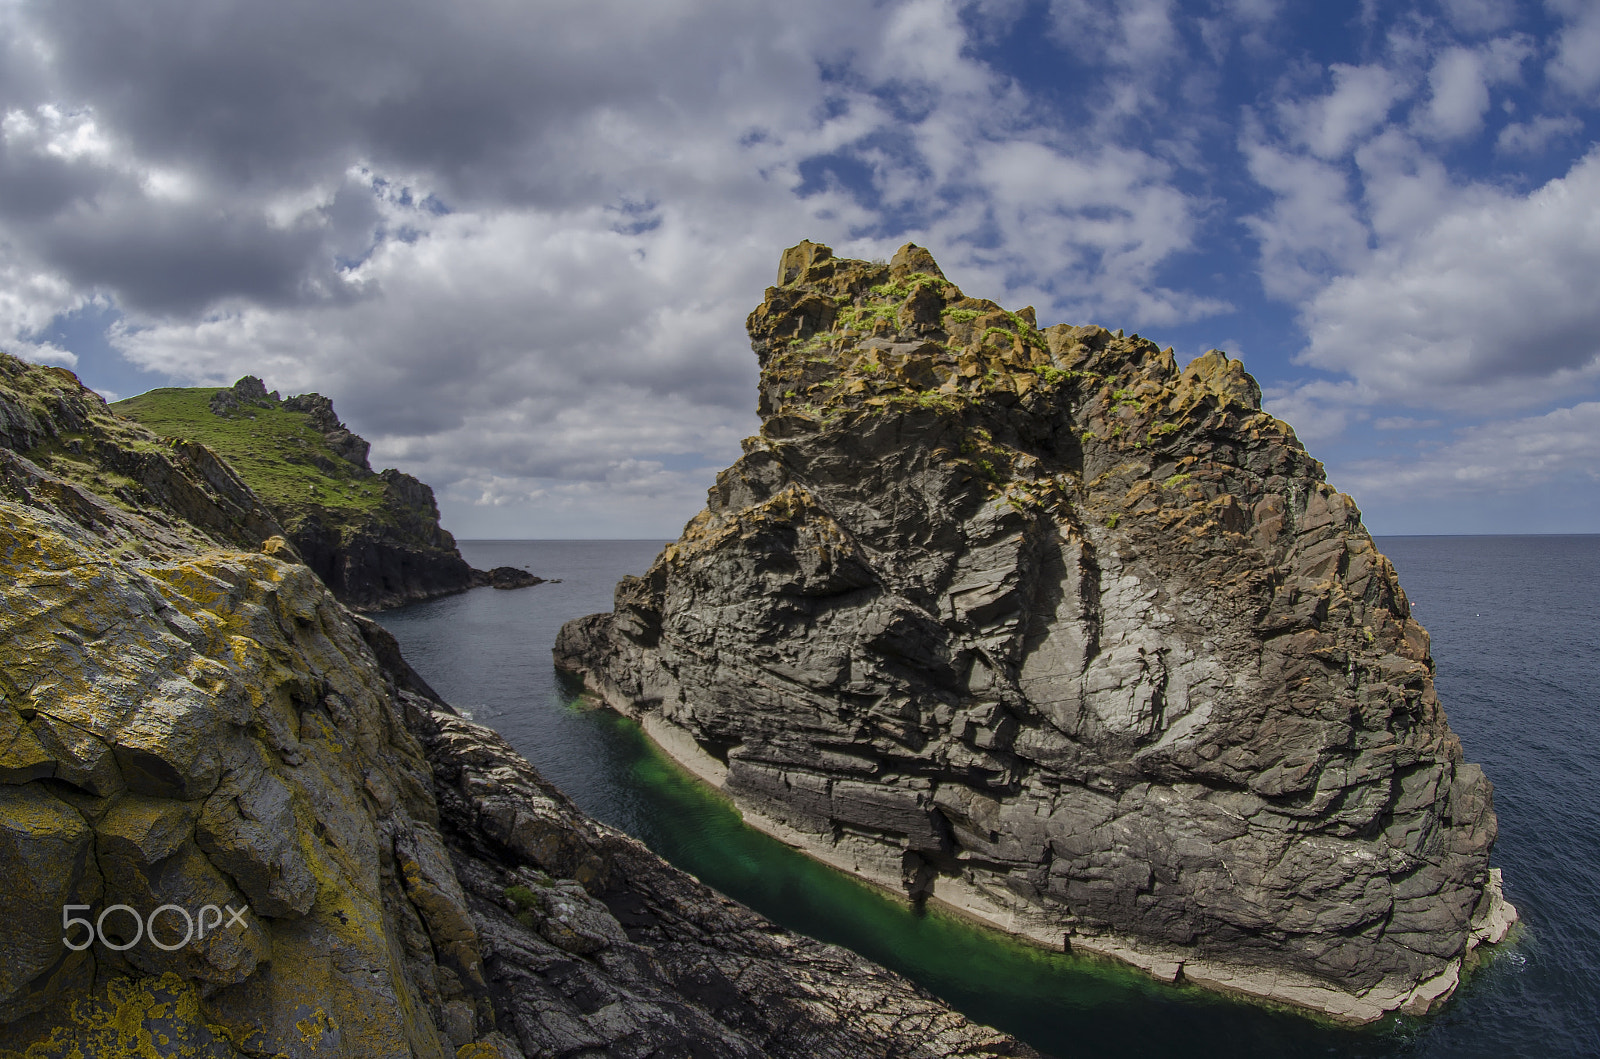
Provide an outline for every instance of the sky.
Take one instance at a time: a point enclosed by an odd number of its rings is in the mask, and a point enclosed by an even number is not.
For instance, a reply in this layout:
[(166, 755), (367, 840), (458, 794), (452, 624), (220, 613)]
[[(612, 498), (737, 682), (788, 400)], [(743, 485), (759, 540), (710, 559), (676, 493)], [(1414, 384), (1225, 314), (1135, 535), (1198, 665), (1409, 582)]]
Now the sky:
[(755, 428), (756, 365), (743, 328), (787, 246), (811, 238), (847, 256), (883, 259), (908, 240), (926, 246), (967, 294), (1037, 309), (1040, 323), (1101, 323), (1172, 345), (1181, 363), (1215, 346), (1239, 358), (1376, 533), (1600, 532), (1600, 3), (1595, 0), (1195, 0), (544, 0), (0, 1), (0, 350), (70, 368), (110, 400), (162, 385), (224, 385), (249, 372), (284, 394), (318, 390), (373, 447), (374, 466), (398, 466), (435, 486), (446, 526), (462, 538), (675, 537)]

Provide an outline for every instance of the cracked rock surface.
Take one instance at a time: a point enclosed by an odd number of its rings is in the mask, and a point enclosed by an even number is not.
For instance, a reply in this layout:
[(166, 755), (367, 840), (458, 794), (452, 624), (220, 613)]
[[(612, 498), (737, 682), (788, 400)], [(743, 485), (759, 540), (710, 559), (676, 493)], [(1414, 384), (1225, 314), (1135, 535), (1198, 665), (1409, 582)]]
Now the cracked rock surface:
[[(202, 446), (166, 440), (112, 414), (70, 374), (0, 356), (0, 857), (0, 1059), (283, 1058), (296, 1059), (536, 1059), (573, 1056), (987, 1056), (1032, 1054), (1005, 1035), (974, 1025), (899, 977), (847, 952), (792, 935), (668, 866), (632, 840), (585, 818), (491, 732), (457, 718), (407, 665), (385, 630), (345, 609), (283, 539), (279, 525), (228, 465)], [(226, 908), (203, 937), (182, 938), (183, 919)], [(63, 944), (63, 907), (73, 905), (101, 930), (74, 925)], [(162, 944), (132, 926), (136, 914)]]
[(651, 732), (664, 747), (728, 792), (752, 822), (823, 859), (907, 895), (945, 901), (1040, 943), (1114, 955), (1156, 973), (1368, 1022), (1397, 1007), (1420, 1012), (1450, 993), (1473, 945), (1502, 937), (1513, 916), (1488, 865), (1496, 830), (1489, 780), (1465, 759), (1435, 694), (1428, 638), (1350, 498), (1333, 489), (1287, 425), (1260, 410), (1260, 389), (1239, 363), (1214, 350), (1182, 368), (1152, 342), (1094, 326), (1037, 328), (1034, 315), (963, 295), (922, 249), (908, 245), (887, 265), (835, 259), (827, 247), (806, 242), (784, 253), (778, 281), (747, 322), (760, 367), (761, 432), (711, 489), (707, 506), (644, 575), (618, 584), (615, 611), (569, 622), (556, 645), (556, 662)]

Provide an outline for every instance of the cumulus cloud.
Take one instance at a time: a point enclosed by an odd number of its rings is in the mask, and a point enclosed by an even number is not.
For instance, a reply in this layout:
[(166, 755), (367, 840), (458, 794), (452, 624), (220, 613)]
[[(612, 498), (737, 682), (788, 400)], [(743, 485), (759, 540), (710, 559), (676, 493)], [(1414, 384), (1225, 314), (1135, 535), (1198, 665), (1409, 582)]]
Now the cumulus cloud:
[(1531, 43), (1520, 36), (1499, 39), (1479, 48), (1449, 47), (1437, 57), (1429, 74), (1430, 97), (1426, 106), (1418, 110), (1416, 123), (1421, 130), (1437, 139), (1458, 140), (1477, 134), (1483, 126), (1484, 116), (1490, 105), (1490, 87), (1516, 78), (1522, 64), (1532, 53)]
[[(1509, 0), (1443, 0), (1445, 17), (1371, 18), (1363, 51), (1285, 60), (1297, 24), (1280, 0), (1032, 0), (823, 0), (806, 6), (744, 0), (561, 0), (530, 6), (470, 0), (454, 5), (284, 4), (17, 0), (0, 6), (0, 345), (35, 359), (66, 363), (85, 320), (116, 320), (109, 338), (128, 360), (114, 387), (150, 385), (130, 364), (182, 382), (226, 383), (249, 371), (284, 392), (321, 389), (374, 445), (374, 455), (434, 482), (449, 512), (500, 534), (583, 531), (583, 520), (649, 518), (652, 532), (672, 532), (751, 429), (755, 367), (741, 328), (787, 245), (813, 237), (853, 256), (884, 257), (908, 239), (930, 246), (957, 283), (1058, 320), (1181, 329), (1216, 316), (1261, 349), (1277, 340), (1250, 322), (1261, 292), (1232, 278), (1249, 265), (1240, 232), (1255, 236), (1262, 286), (1311, 336), (1301, 367), (1330, 377), (1264, 379), (1307, 436), (1400, 419), (1408, 400), (1472, 408), (1590, 379), (1593, 171), (1589, 162), (1534, 195), (1464, 177), (1454, 160), (1492, 139), (1504, 170), (1582, 133), (1591, 7), (1557, 0), (1563, 35), (1540, 53), (1552, 93), (1536, 101), (1519, 77), (1533, 54)], [(1484, 132), (1514, 96), (1518, 121)]]
[(1051, 13), (1056, 34), (1065, 42), (1083, 47), (1091, 47), (1119, 65), (1125, 66), (1167, 60), (1179, 51), (1172, 0), (1051, 0)]
[(1485, 33), (1497, 31), (1510, 24), (1516, 17), (1515, 0), (1444, 0), (1443, 5), (1447, 17), (1456, 28), (1467, 33)]
[(1600, 8), (1586, 0), (1549, 0), (1548, 7), (1563, 17), (1564, 24), (1556, 42), (1555, 53), (1547, 64), (1546, 75), (1551, 82), (1575, 96), (1592, 97), (1600, 84)]
[(1085, 319), (1101, 311), (1161, 323), (1206, 316), (1228, 309), (1227, 303), (1164, 288), (1156, 280), (1157, 269), (1173, 254), (1192, 245), (1198, 223), (1191, 199), (1167, 183), (1169, 168), (1142, 152), (1107, 147), (1087, 156), (1072, 157), (1041, 143), (1015, 141), (988, 149), (975, 163), (974, 175), (993, 191), (983, 219), (997, 231), (1001, 250), (972, 250), (969, 260), (1021, 297), (1049, 306), (1068, 319)]
[(1359, 140), (1380, 126), (1397, 103), (1410, 94), (1412, 89), (1402, 78), (1382, 64), (1355, 65), (1335, 63), (1328, 69), (1334, 85), (1329, 93), (1306, 100), (1286, 100), (1279, 105), (1279, 119), (1297, 140), (1320, 158), (1335, 159), (1349, 152)]
[(1573, 115), (1554, 116), (1542, 114), (1527, 122), (1511, 123), (1502, 128), (1496, 139), (1496, 149), (1498, 153), (1536, 155), (1542, 153), (1553, 143), (1571, 137), (1582, 130), (1583, 124)]
[(1467, 407), (1538, 403), (1565, 388), (1588, 384), (1600, 375), (1600, 152), (1591, 152), (1565, 175), (1524, 196), (1479, 188), (1420, 235), (1379, 248), (1361, 268), (1333, 280), (1311, 299), (1304, 315), (1310, 341), (1301, 363), (1357, 378), (1370, 396), (1399, 403)]
[[(1240, 142), (1252, 179), (1272, 195), (1266, 207), (1244, 220), (1257, 239), (1264, 289), (1294, 307), (1307, 341), (1293, 361), (1304, 374), (1268, 383), (1268, 409), (1295, 424), (1304, 439), (1334, 453), (1341, 477), (1374, 494), (1406, 489), (1449, 468), (1460, 488), (1500, 489), (1516, 457), (1542, 475), (1569, 474), (1579, 465), (1556, 428), (1589, 423), (1587, 406), (1539, 415), (1558, 401), (1568, 406), (1600, 382), (1600, 150), (1574, 161), (1566, 175), (1527, 189), (1507, 180), (1473, 179), (1446, 159), (1466, 145), (1481, 142), (1499, 91), (1509, 114), (1529, 99), (1520, 77), (1536, 50), (1528, 36), (1504, 32), (1516, 19), (1509, 5), (1473, 2), (1446, 5), (1455, 30), (1494, 37), (1469, 44), (1426, 25), (1403, 33), (1391, 26), (1384, 52), (1362, 67), (1331, 67), (1333, 91), (1290, 97), (1248, 126)], [(1536, 112), (1503, 127), (1491, 142), (1502, 158), (1541, 152), (1584, 127), (1576, 115)], [(1419, 455), (1394, 462), (1351, 456), (1394, 445), (1394, 431), (1421, 437)], [(1490, 462), (1483, 438), (1511, 439), (1526, 431), (1531, 439)], [(1441, 446), (1440, 429), (1468, 415), (1484, 422)]]
[(1349, 181), (1343, 169), (1309, 156), (1283, 150), (1250, 135), (1241, 144), (1252, 179), (1275, 194), (1268, 211), (1244, 219), (1260, 243), (1261, 283), (1269, 295), (1285, 300), (1296, 300), (1319, 288), (1328, 274), (1353, 266), (1366, 254), (1368, 233), (1351, 200)]

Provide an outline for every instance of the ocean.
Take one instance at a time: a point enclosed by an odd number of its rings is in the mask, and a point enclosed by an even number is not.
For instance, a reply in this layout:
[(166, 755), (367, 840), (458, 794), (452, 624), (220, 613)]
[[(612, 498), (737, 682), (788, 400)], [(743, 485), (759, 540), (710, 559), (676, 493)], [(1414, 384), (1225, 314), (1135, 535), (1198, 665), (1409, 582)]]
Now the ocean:
[(917, 912), (742, 825), (732, 807), (655, 750), (631, 721), (581, 704), (552, 668), (550, 648), (564, 620), (610, 608), (613, 587), (621, 575), (644, 573), (663, 541), (463, 541), (462, 552), (474, 566), (516, 565), (561, 581), (514, 591), (484, 589), (380, 614), (411, 663), (448, 701), (499, 732), (587, 812), (636, 836), (669, 860), (786, 926), (856, 950), (912, 978), (974, 1019), (1010, 1031), (1047, 1054), (1065, 1057), (1351, 1056), (1356, 1057), (1600, 1057), (1600, 606), (1600, 535), (1517, 537), (1384, 537), (1377, 544), (1394, 562), (1417, 617), (1432, 633), (1439, 693), (1468, 760), (1480, 762), (1493, 782), (1501, 832), (1493, 862), (1504, 870), (1507, 895), (1524, 916), (1513, 943), (1493, 951), (1441, 1012), (1422, 1019), (1396, 1017), (1358, 1031), (1154, 981), (1116, 965), (1038, 950), (937, 911)]

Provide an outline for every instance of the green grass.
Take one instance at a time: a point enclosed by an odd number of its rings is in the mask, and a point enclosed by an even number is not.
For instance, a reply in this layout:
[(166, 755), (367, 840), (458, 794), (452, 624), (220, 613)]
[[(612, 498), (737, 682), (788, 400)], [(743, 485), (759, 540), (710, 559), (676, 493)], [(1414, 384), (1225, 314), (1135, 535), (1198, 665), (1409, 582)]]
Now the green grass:
[(923, 286), (942, 286), (946, 281), (927, 273), (917, 272), (908, 275), (898, 283), (885, 283), (870, 288), (871, 295), (880, 299), (891, 299), (895, 301), (904, 301), (914, 289)]
[(868, 304), (860, 306), (851, 306), (841, 310), (836, 316), (836, 325), (843, 330), (857, 331), (870, 329), (877, 320), (894, 321), (897, 307), (889, 305), (876, 305)]
[[(230, 417), (215, 416), (208, 405), (217, 388), (161, 388), (111, 405), (112, 410), (162, 435), (202, 443), (229, 462), (255, 493), (272, 507), (299, 511), (313, 505), (353, 520), (384, 516), (385, 482), (364, 472), (334, 454), (304, 414), (280, 408), (247, 407)], [(331, 474), (315, 464), (318, 457), (335, 467)]]

